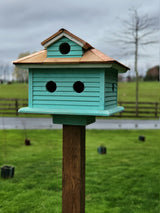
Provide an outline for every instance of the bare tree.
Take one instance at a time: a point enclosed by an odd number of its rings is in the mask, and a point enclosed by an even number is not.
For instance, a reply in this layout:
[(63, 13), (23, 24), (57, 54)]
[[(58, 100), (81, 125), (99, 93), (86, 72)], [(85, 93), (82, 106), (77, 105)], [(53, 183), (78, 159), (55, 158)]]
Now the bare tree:
[[(15, 77), (17, 81), (23, 82), (27, 82), (28, 80), (28, 71), (26, 69), (18, 68), (20, 67), (15, 67), (13, 72), (13, 76)], [(28, 52), (24, 52), (26, 53), (20, 53), (18, 57), (19, 58), (21, 58), (29, 55), (31, 53)]]
[(3, 81), (7, 81), (7, 80), (9, 77), (10, 67), (9, 69), (9, 64), (0, 64), (0, 80)]
[(139, 98), (138, 97), (139, 89), (139, 85), (138, 81), (139, 77), (138, 72), (138, 63), (140, 48), (144, 47), (147, 45), (152, 45), (159, 42), (156, 39), (156, 35), (159, 29), (158, 28), (158, 17), (156, 18), (152, 18), (147, 15), (142, 15), (138, 13), (138, 9), (133, 8), (129, 10), (129, 15), (130, 15), (128, 20), (121, 20), (123, 25), (121, 31), (117, 34), (115, 35), (117, 39), (116, 40), (121, 46), (123, 50), (126, 55), (134, 56), (134, 68), (136, 75), (136, 106), (138, 106), (138, 102)]

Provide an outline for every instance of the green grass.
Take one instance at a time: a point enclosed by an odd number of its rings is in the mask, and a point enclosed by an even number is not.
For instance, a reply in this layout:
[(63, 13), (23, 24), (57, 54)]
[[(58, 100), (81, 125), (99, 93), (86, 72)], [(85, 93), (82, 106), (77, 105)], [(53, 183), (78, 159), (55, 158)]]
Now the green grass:
[(16, 84), (0, 84), (0, 98), (25, 98), (23, 99), (28, 98), (28, 84), (24, 83), (23, 84), (19, 84), (15, 83)]
[[(160, 102), (160, 82), (139, 82), (139, 101), (142, 102)], [(136, 87), (136, 83), (134, 82), (126, 82), (122, 83), (119, 83), (118, 86), (118, 100), (121, 101), (136, 101), (135, 95)]]
[[(110, 131), (98, 130), (88, 130), (86, 134), (86, 213), (160, 213), (160, 153), (159, 155), (160, 145), (159, 141), (160, 135), (160, 130), (114, 130)], [(0, 146), (0, 165), (6, 164), (15, 166), (15, 178), (6, 180), (0, 178), (0, 213), (61, 213), (62, 173), (62, 130), (28, 130), (27, 133), (31, 141), (32, 146), (24, 146), (24, 142), (25, 134), (23, 130), (0, 130), (1, 137)], [(97, 147), (102, 144), (106, 145), (108, 154), (104, 155), (97, 154)], [(138, 141), (138, 135), (145, 135), (147, 142), (142, 142)], [(5, 137), (7, 140), (7, 146), (5, 146)]]

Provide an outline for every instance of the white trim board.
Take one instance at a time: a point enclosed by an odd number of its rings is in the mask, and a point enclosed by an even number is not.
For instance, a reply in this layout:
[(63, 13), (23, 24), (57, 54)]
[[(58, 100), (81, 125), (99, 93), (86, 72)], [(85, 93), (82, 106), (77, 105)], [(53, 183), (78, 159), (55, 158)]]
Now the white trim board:
[(83, 43), (79, 41), (74, 38), (63, 32), (64, 33), (62, 33), (49, 41), (45, 44), (43, 46), (46, 48), (57, 41), (58, 40), (64, 36), (76, 43), (82, 47), (83, 47)]

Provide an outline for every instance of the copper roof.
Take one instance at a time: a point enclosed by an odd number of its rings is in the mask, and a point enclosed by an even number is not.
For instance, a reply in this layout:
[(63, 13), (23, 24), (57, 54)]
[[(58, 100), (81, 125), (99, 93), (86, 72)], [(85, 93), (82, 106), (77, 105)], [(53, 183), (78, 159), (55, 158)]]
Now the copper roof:
[(51, 64), (49, 65), (64, 64), (117, 64), (121, 66), (121, 68), (124, 68), (126, 72), (129, 68), (110, 57), (109, 57), (103, 53), (98, 50), (94, 48), (89, 44), (76, 36), (72, 34), (68, 31), (64, 29), (60, 29), (59, 31), (47, 39), (42, 42), (42, 45), (44, 45), (51, 40), (62, 33), (63, 32), (64, 32), (75, 39), (84, 44), (85, 52), (82, 57), (60, 58), (47, 58), (47, 50), (45, 49), (27, 56), (14, 61), (13, 60), (13, 64), (18, 65), (34, 65), (32, 64), (46, 65)]
[[(19, 59), (12, 62), (16, 65), (19, 64), (74, 64), (89, 63), (87, 64), (94, 63), (116, 63), (120, 64), (119, 62), (110, 57), (109, 57), (98, 50), (93, 48), (85, 52), (83, 56), (81, 57), (63, 58), (47, 58), (47, 50), (42, 50), (40, 51), (25, 57)], [(121, 64), (121, 65), (125, 67), (125, 66)]]

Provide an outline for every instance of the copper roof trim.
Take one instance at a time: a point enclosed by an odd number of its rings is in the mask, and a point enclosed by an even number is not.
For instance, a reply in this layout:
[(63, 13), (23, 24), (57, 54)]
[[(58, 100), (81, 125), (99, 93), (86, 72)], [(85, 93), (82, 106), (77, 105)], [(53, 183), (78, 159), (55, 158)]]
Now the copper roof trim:
[(60, 29), (60, 30), (48, 38), (41, 42), (41, 43), (43, 46), (50, 41), (55, 38), (59, 35), (63, 33), (67, 34), (68, 35), (78, 41), (82, 43), (83, 44), (83, 48), (87, 50), (93, 48), (90, 44), (78, 37), (70, 32), (63, 28)]

